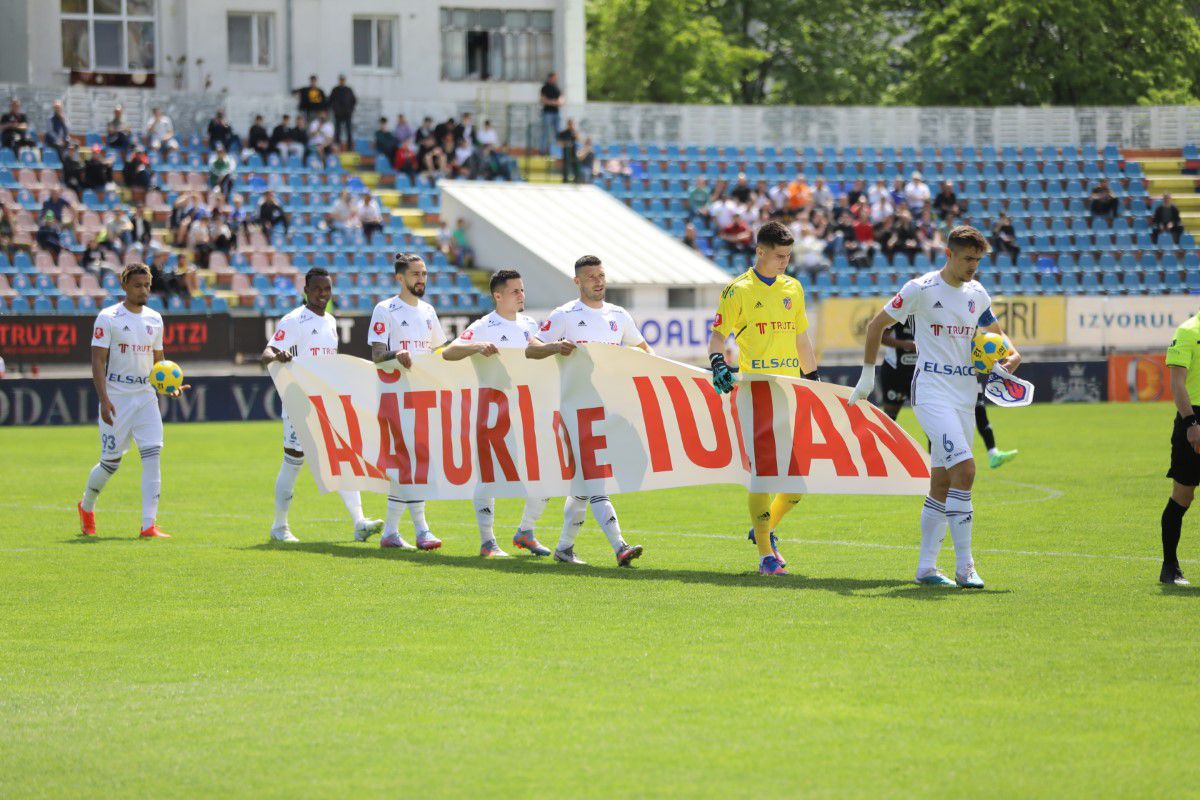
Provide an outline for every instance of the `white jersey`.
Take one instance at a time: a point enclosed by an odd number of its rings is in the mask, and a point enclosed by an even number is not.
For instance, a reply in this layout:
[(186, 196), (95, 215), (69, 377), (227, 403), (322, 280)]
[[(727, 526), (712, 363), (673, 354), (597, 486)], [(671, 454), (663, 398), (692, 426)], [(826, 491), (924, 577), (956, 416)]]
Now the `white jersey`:
[(507, 320), (494, 311), (472, 323), (459, 335), (458, 342), (491, 342), (499, 348), (524, 348), (532, 338), (537, 337), (538, 325), (533, 318), (523, 314), (517, 314), (514, 321)]
[(298, 360), (325, 355), (334, 355), (338, 354), (339, 338), (336, 321), (330, 313), (317, 314), (305, 305), (290, 312), (281, 319), (268, 345), (278, 350), (288, 352)]
[(630, 315), (624, 308), (605, 302), (600, 309), (594, 309), (584, 304), (582, 300), (574, 300), (556, 308), (539, 328), (538, 338), (545, 343), (566, 340), (577, 344), (600, 343), (637, 346), (643, 343), (644, 339)]
[(106, 377), (108, 395), (114, 403), (126, 399), (154, 397), (155, 391), (149, 383), (149, 376), (154, 363), (154, 351), (163, 349), (163, 320), (159, 313), (148, 307), (143, 307), (140, 313), (129, 311), (123, 302), (103, 309), (98, 315), (95, 322), (92, 341), (92, 348), (104, 348), (108, 350)]
[(421, 300), (411, 306), (397, 295), (377, 304), (372, 315), (368, 340), (369, 344), (381, 343), (389, 350), (400, 350), (412, 353), (428, 353), (446, 343), (447, 338), (442, 328), (436, 312), (431, 305)]
[(898, 323), (910, 316), (917, 348), (915, 369), (910, 392), (912, 406), (940, 404), (956, 408), (968, 408), (974, 405), (978, 389), (971, 356), (972, 342), (978, 326), (993, 323), (990, 296), (977, 281), (970, 281), (956, 288), (946, 283), (937, 270), (907, 282), (884, 309)]

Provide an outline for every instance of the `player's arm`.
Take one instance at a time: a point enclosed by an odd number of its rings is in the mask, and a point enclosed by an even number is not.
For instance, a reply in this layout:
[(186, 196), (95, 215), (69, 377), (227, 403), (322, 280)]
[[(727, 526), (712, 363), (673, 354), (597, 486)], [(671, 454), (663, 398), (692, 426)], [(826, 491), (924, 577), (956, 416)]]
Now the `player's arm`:
[(109, 350), (105, 347), (91, 347), (91, 365), (93, 381), (99, 400), (101, 418), (107, 424), (112, 425), (115, 412), (115, 408), (108, 395), (106, 375)]
[(1195, 415), (1186, 383), (1188, 368), (1172, 364), (1168, 365), (1172, 397), (1177, 410), (1185, 423), (1187, 441), (1194, 450), (1200, 453), (1200, 422)]
[(633, 346), (649, 354), (653, 355), (653, 350), (649, 344), (645, 340)]
[(385, 343), (379, 342), (372, 342), (372, 361), (376, 364), (392, 360), (399, 362), (404, 368), (412, 368), (412, 362), (410, 354), (404, 350), (391, 350)]
[(1010, 351), (1010, 355), (1000, 362), (1000, 366), (1010, 373), (1015, 371), (1019, 366), (1021, 362), (1021, 356), (1012, 341), (1004, 332), (998, 321), (993, 317), (989, 324), (982, 326), (982, 329), (1000, 335), (1004, 340)]
[(893, 332), (895, 328), (899, 323), (894, 323), (882, 333), (881, 342), (883, 346), (911, 352), (916, 350), (915, 342), (905, 340), (897, 339)]
[(454, 343), (447, 346), (440, 351), (442, 358), (447, 361), (458, 361), (474, 355), (478, 355), (486, 357), (498, 354), (498, 347), (492, 342), (464, 342), (460, 339), (456, 339)]
[(286, 363), (292, 360), (293, 356), (286, 350), (281, 350), (267, 344), (260, 356), (260, 363), (264, 368), (269, 364), (275, 361), (282, 363)]
[(539, 360), (555, 355), (568, 356), (577, 349), (575, 343), (565, 340), (550, 342), (542, 342), (538, 337), (532, 337), (525, 348), (525, 356), (530, 359)]
[(796, 336), (796, 345), (802, 376), (806, 379), (820, 381), (818, 362), (813, 344), (807, 330)]
[[(165, 393), (166, 396), (174, 398), (181, 396), (184, 391), (191, 388), (190, 384), (184, 384), (173, 392)], [(165, 352), (161, 349), (155, 349), (153, 352), (154, 363), (156, 364), (164, 360), (165, 360)]]

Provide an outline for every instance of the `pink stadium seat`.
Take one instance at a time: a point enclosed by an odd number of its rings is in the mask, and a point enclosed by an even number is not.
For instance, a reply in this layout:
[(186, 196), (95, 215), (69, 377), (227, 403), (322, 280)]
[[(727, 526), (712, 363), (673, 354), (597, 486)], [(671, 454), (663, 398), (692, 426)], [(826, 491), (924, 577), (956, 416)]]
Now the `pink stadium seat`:
[(60, 274), (57, 280), (57, 288), (60, 293), (66, 296), (70, 296), (75, 297), (81, 294), (80, 290), (73, 276)]
[(96, 276), (91, 273), (83, 273), (79, 278), (80, 293), (97, 299), (105, 297), (107, 294), (106, 290), (101, 287)]
[(46, 273), (57, 273), (58, 269), (50, 253), (39, 250), (34, 255), (34, 264), (38, 271)]
[(78, 275), (84, 271), (78, 266), (76, 256), (72, 251), (64, 249), (59, 255), (58, 266), (59, 271), (65, 274)]
[(11, 287), (6, 276), (0, 273), (0, 298), (11, 298), (17, 296), (18, 293), (13, 289)]
[(59, 180), (58, 175), (54, 170), (48, 169), (42, 169), (40, 172), (40, 181), (43, 187), (48, 188), (54, 188), (59, 186)]
[(187, 178), (188, 188), (193, 191), (207, 191), (207, 182), (204, 175), (198, 172), (192, 172), (187, 174)]
[(209, 257), (209, 263), (208, 268), (214, 272), (220, 274), (228, 274), (234, 272), (230, 266), (227, 258), (222, 252), (212, 252)]
[(232, 279), (231, 290), (237, 294), (239, 298), (239, 303), (244, 304), (251, 304), (257, 295), (257, 293), (251, 285), (247, 275), (240, 273), (235, 273)]
[(186, 191), (188, 187), (187, 182), (179, 172), (167, 172), (166, 179), (166, 184), (168, 191), (175, 192)]
[(266, 273), (270, 271), (270, 262), (266, 253), (257, 252), (250, 255), (250, 266), (255, 272)]
[(22, 187), (34, 192), (38, 191), (42, 187), (34, 170), (26, 168), (18, 169), (17, 177), (18, 181)]

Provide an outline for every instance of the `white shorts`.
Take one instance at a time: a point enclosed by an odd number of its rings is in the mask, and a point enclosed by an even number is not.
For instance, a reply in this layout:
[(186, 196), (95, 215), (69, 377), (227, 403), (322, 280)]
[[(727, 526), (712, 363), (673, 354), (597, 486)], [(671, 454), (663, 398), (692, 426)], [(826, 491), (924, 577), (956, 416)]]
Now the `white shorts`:
[(152, 446), (162, 446), (164, 439), (163, 425), (156, 394), (127, 398), (112, 398), (115, 410), (112, 425), (108, 425), (100, 417), (99, 426), (101, 449), (101, 460), (117, 460), (128, 450), (131, 439), (141, 448)]
[(285, 413), (282, 415), (283, 433), (283, 448), (289, 450), (297, 451), (303, 454), (303, 447), (294, 427)]
[(945, 404), (921, 404), (913, 407), (914, 414), (930, 442), (930, 456), (931, 466), (935, 468), (949, 468), (959, 463), (973, 458), (972, 446), (974, 439), (975, 427), (974, 408), (961, 409)]

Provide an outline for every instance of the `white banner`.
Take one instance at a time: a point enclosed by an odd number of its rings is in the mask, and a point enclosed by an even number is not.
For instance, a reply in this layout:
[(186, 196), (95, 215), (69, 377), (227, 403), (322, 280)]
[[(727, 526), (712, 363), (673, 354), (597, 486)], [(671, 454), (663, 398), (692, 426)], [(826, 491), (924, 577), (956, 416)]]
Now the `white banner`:
[(1162, 296), (1073, 296), (1067, 298), (1067, 345), (1074, 347), (1100, 347), (1135, 350), (1165, 350), (1169, 345), (1178, 326), (1200, 310), (1200, 298), (1187, 295), (1166, 295)]
[(587, 344), (569, 356), (532, 361), (516, 350), (449, 363), (435, 355), (414, 356), (412, 370), (378, 369), (367, 361), (343, 355), (272, 364), (270, 370), (320, 488), (387, 492), (391, 483), (404, 499), (467, 499), (479, 495), (505, 497), (605, 494), (697, 485), (733, 484), (764, 492), (925, 495), (930, 473), (925, 449), (874, 406), (847, 407), (848, 388), (788, 378), (757, 376), (741, 379), (733, 395), (719, 396), (712, 387), (709, 372), (626, 348)]

